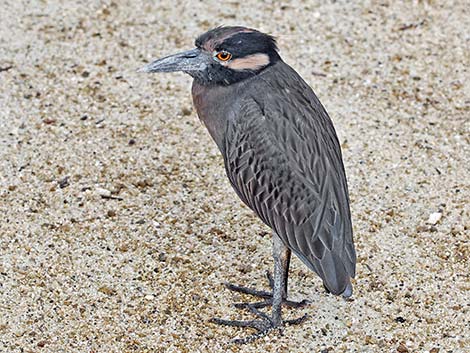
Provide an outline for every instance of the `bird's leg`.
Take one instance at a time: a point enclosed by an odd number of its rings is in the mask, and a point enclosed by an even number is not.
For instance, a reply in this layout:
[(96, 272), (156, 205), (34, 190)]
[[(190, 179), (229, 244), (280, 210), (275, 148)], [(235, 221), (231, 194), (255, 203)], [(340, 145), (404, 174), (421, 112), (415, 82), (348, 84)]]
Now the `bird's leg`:
[(289, 268), (291, 252), (281, 241), (278, 236), (273, 234), (273, 253), (274, 263), (273, 284), (272, 291), (273, 289), (272, 300), (272, 316), (273, 324), (277, 327), (282, 323), (281, 314), (281, 303), (286, 299), (287, 295), (288, 270)]
[[(237, 320), (227, 320), (212, 318), (211, 322), (223, 325), (239, 327), (248, 327), (256, 329), (258, 332), (243, 339), (237, 339), (232, 342), (239, 344), (248, 343), (266, 335), (274, 329), (281, 329), (286, 323), (290, 325), (299, 324), (306, 320), (307, 314), (297, 319), (289, 320), (282, 320), (281, 309), (283, 304), (287, 303), (287, 285), (288, 271), (291, 252), (274, 233), (273, 238), (274, 275), (270, 281), (272, 284), (272, 294), (267, 292), (260, 291), (256, 291), (242, 287), (234, 286), (236, 291), (248, 294), (259, 296), (266, 299), (267, 305), (264, 306), (272, 305), (272, 315), (270, 316), (258, 309), (257, 303), (251, 304), (244, 304), (243, 308), (247, 308), (252, 313), (260, 318), (256, 320), (241, 321)], [(309, 304), (305, 300), (302, 305)]]
[(287, 300), (287, 294), (288, 276), (291, 254), (291, 250), (283, 244), (276, 234), (273, 234), (273, 255), (275, 263), (274, 274), (274, 278), (268, 271), (266, 275), (268, 279), (269, 285), (272, 291), (271, 292), (258, 290), (242, 286), (234, 285), (229, 283), (225, 283), (225, 286), (230, 290), (241, 293), (250, 295), (264, 299), (264, 300), (252, 303), (236, 303), (233, 305), (237, 308), (246, 308), (250, 305), (255, 308), (261, 308), (273, 305), (273, 296), (276, 276), (282, 279), (283, 283), (281, 286), (282, 292), (281, 301), (283, 306), (294, 308), (299, 308), (307, 305), (310, 303), (308, 300), (294, 301)]

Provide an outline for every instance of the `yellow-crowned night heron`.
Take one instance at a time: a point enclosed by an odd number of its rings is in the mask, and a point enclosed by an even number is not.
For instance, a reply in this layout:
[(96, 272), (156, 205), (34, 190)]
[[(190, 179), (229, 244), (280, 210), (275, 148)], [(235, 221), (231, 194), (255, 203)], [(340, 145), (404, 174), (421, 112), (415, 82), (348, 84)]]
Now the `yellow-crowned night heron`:
[[(182, 71), (194, 77), (192, 89), (193, 101), (198, 114), (223, 155), (227, 175), (237, 194), (273, 231), (274, 274), (270, 280), (272, 293), (227, 284), (230, 289), (264, 298), (263, 303), (239, 304), (257, 315), (258, 319), (247, 321), (212, 319), (216, 323), (233, 326), (254, 328), (259, 332), (236, 342), (245, 343), (264, 335), (274, 328), (281, 328), (285, 322), (292, 324), (302, 322), (305, 316), (295, 320), (281, 320), (281, 305), (300, 306), (307, 301), (296, 303), (287, 300), (287, 280), (291, 251), (321, 278), (328, 291), (336, 295), (352, 296), (351, 278), (355, 276), (356, 257), (353, 241), (347, 184), (340, 147), (332, 122), (313, 91), (299, 75), (280, 58), (274, 38), (256, 30), (243, 27), (218, 27), (198, 37), (194, 49), (153, 61), (140, 70), (146, 72), (169, 72)], [(272, 304), (272, 316), (267, 315), (258, 308)]]

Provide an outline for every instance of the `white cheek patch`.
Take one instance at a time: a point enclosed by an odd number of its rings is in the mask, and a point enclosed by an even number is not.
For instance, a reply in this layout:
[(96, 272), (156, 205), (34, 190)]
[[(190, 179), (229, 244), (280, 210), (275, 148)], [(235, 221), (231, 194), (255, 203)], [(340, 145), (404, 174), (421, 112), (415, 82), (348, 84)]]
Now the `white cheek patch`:
[(223, 64), (227, 67), (234, 70), (253, 70), (255, 71), (269, 64), (270, 62), (269, 55), (260, 53), (259, 54), (255, 54), (240, 58), (229, 61)]

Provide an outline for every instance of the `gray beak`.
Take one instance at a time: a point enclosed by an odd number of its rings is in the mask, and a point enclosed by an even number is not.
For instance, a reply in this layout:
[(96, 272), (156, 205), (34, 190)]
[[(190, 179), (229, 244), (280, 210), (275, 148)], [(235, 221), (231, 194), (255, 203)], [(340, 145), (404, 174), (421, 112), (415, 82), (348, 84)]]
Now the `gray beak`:
[(196, 48), (191, 50), (168, 56), (154, 61), (139, 69), (138, 72), (144, 72), (148, 73), (159, 72), (173, 72), (182, 71), (188, 73), (196, 71), (201, 71), (205, 69), (206, 65), (203, 54), (202, 55), (201, 50)]

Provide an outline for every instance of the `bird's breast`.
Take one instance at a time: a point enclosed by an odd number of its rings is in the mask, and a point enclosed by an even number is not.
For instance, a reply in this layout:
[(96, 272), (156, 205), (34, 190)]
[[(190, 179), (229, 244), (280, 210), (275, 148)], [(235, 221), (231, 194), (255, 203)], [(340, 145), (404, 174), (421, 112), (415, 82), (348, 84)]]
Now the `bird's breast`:
[(233, 98), (230, 95), (230, 88), (223, 86), (207, 86), (201, 85), (194, 81), (193, 83), (192, 90), (193, 103), (200, 119), (204, 124), (208, 130), (211, 136), (221, 151), (223, 153), (224, 137), (228, 119), (234, 116), (235, 112), (234, 108), (236, 105)]

